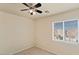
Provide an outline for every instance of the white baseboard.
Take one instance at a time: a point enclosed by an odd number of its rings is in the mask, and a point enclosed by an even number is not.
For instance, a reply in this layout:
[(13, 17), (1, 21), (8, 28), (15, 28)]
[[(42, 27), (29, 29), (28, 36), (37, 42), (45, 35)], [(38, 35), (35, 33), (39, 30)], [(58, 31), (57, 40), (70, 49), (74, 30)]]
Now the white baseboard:
[(9, 54), (11, 55), (15, 55), (17, 53), (22, 51), (33, 47), (33, 45), (29, 46), (25, 48), (23, 48), (12, 53)]
[(36, 46), (36, 47), (44, 50), (52, 54), (56, 55), (56, 53), (55, 52), (51, 52), (51, 51), (42, 47)]

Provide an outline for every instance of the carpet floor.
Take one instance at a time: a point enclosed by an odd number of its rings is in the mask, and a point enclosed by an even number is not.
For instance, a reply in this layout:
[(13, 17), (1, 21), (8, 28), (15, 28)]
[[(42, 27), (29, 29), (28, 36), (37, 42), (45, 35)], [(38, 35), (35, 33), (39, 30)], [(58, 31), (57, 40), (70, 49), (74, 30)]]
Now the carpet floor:
[(56, 55), (53, 53), (51, 53), (42, 49), (36, 47), (32, 47), (32, 48), (25, 50), (22, 51), (15, 54), (16, 55)]

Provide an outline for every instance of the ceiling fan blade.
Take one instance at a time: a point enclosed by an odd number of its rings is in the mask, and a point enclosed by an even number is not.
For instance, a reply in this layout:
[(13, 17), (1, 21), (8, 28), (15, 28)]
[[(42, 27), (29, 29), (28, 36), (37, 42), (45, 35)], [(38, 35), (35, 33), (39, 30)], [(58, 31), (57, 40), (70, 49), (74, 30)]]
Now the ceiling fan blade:
[(35, 10), (36, 12), (41, 13), (43, 12), (40, 10)]
[(32, 3), (28, 3), (29, 6), (32, 6), (34, 4)]
[(36, 8), (41, 7), (41, 3), (37, 3), (34, 7)]
[(31, 7), (26, 3), (21, 3), (24, 5), (28, 7)]
[(23, 9), (20, 11), (26, 11), (30, 9), (28, 9)]

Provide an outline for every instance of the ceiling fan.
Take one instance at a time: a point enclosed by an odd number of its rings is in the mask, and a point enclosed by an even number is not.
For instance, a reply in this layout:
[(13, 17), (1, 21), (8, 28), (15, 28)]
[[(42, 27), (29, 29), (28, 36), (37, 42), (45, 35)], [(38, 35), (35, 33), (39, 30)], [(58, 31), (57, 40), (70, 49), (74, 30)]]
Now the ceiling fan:
[(37, 12), (38, 13), (40, 13), (41, 15), (42, 11), (37, 9), (38, 8), (42, 6), (42, 4), (40, 3), (35, 4), (35, 5), (32, 3), (21, 3), (27, 7), (29, 8), (27, 9), (23, 9), (20, 11), (29, 11), (30, 13), (30, 15), (32, 15)]

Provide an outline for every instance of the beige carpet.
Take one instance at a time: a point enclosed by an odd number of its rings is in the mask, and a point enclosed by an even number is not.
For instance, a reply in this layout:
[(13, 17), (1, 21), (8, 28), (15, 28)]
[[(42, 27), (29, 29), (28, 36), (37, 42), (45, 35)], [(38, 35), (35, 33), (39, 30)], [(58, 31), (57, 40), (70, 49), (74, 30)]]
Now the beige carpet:
[(53, 53), (51, 53), (42, 49), (35, 47), (28, 49), (15, 54), (16, 55), (56, 55)]

